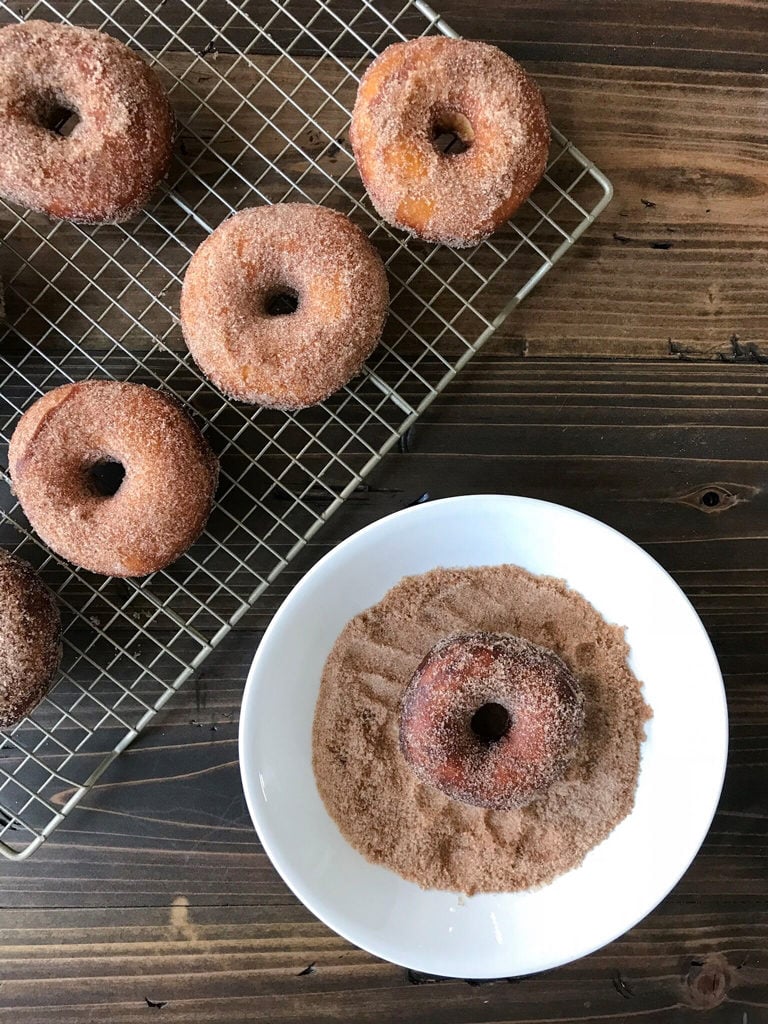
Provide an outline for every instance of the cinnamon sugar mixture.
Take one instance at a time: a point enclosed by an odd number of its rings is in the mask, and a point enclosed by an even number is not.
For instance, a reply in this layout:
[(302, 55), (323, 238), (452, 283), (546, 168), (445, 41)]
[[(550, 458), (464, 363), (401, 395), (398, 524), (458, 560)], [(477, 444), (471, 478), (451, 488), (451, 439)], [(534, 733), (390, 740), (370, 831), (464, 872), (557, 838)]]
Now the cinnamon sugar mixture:
[[(628, 647), (622, 627), (608, 624), (582, 596), (555, 578), (536, 576), (512, 565), (465, 569), (440, 569), (401, 580), (379, 603), (352, 619), (341, 633), (326, 663), (315, 713), (313, 736), (313, 764), (319, 792), (344, 837), (369, 860), (383, 865), (424, 887), (466, 892), (519, 891), (544, 884), (577, 865), (633, 808), (645, 722), (652, 712), (641, 696), (641, 684), (627, 666)], [(419, 782), (400, 753), (398, 728), (399, 702), (411, 676), (429, 649), (447, 634), (478, 630), (517, 634), (557, 652), (581, 682), (586, 702), (585, 728), (566, 775), (539, 800), (517, 811), (496, 811), (464, 805)]]

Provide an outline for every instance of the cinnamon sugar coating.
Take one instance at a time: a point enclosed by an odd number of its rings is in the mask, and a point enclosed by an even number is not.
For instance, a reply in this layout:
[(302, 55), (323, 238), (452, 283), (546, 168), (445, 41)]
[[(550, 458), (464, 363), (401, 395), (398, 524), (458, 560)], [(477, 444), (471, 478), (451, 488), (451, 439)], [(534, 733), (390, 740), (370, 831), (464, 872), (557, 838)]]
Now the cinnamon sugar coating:
[[(212, 506), (218, 475), (218, 461), (196, 426), (172, 397), (143, 385), (108, 381), (87, 381), (61, 386), (47, 393), (26, 411), (14, 430), (9, 449), (9, 468), (13, 488), (35, 532), (58, 554), (78, 566), (103, 575), (130, 577), (143, 576), (169, 565), (195, 541), (203, 529)], [(113, 462), (121, 464), (126, 472), (115, 494), (106, 495), (97, 487), (92, 471), (96, 465)]]
[[(196, 251), (186, 272), (181, 299), (181, 320), (186, 342), (198, 366), (220, 390), (236, 400), (287, 410), (304, 408), (326, 399), (361, 371), (364, 363), (378, 343), (388, 308), (388, 282), (382, 260), (362, 231), (341, 214), (325, 207), (306, 204), (280, 204), (244, 210), (223, 222)], [(281, 294), (293, 294), (297, 303), (296, 311), (287, 315), (269, 315), (270, 300)]]
[[(524, 807), (564, 774), (584, 722), (583, 695), (575, 677), (556, 654), (521, 637), (487, 632), (458, 633), (438, 641), (419, 665), (403, 695), (400, 712), (400, 744), (403, 755), (420, 780), (465, 803), (500, 810)], [(489, 704), (507, 712), (508, 724), (492, 742), (473, 729), (473, 715)]]
[(28, 562), (0, 548), (0, 728), (10, 728), (31, 712), (44, 697), (56, 679), (62, 654), (60, 613), (55, 598)]
[[(154, 189), (168, 171), (172, 153), (174, 119), (166, 93), (156, 74), (129, 48), (104, 33), (36, 20), (0, 28), (0, 193), (9, 200), (53, 217), (87, 223), (116, 222), (131, 218), (145, 205)], [(80, 120), (69, 135), (64, 138), (47, 126), (58, 108), (75, 112)]]
[[(537, 185), (545, 169), (550, 140), (548, 114), (539, 87), (517, 62), (494, 46), (479, 42), (432, 36), (391, 45), (370, 65), (361, 81), (353, 113), (350, 137), (359, 171), (377, 212), (388, 222), (430, 241), (457, 247), (474, 245), (490, 235), (515, 212)], [(442, 129), (456, 133), (469, 148), (459, 153), (444, 153), (435, 146), (435, 138)]]
[[(458, 569), (438, 569), (403, 579), (376, 604), (354, 617), (341, 631), (325, 665), (315, 711), (313, 731), (313, 767), (320, 796), (343, 836), (365, 857), (422, 886), (464, 893), (518, 891), (544, 884), (575, 866), (633, 810), (645, 721), (651, 716), (639, 683), (628, 665), (629, 650), (622, 627), (607, 623), (587, 600), (560, 580), (534, 575), (512, 564)], [(414, 673), (432, 647), (447, 635), (478, 631), (514, 634), (556, 652), (577, 679), (584, 696), (584, 725), (565, 773), (525, 807), (503, 810), (472, 806), (422, 782), (402, 754), (399, 725), (402, 698)]]

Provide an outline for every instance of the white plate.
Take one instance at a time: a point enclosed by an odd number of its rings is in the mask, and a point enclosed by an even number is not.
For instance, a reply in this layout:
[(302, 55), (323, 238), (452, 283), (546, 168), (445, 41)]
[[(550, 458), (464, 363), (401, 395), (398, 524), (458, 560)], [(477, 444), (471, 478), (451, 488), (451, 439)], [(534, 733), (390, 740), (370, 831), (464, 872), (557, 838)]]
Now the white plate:
[[(727, 756), (727, 713), (721, 675), (709, 639), (695, 611), (671, 577), (642, 549), (608, 526), (573, 510), (533, 499), (504, 496), (467, 496), (433, 502), (396, 513), (358, 532), (325, 556), (298, 584), (273, 619), (254, 658), (245, 690), (240, 723), (240, 764), (248, 807), (263, 845), (283, 879), (310, 910), (342, 936), (382, 958), (430, 974), (475, 978), (516, 976), (557, 966), (593, 951), (623, 933), (651, 911), (675, 885), (695, 855), (709, 827), (721, 790)], [(535, 573), (562, 577), (592, 603), (608, 621), (627, 626), (631, 668), (645, 684), (644, 696), (655, 711), (644, 746), (635, 809), (579, 866), (542, 889), (516, 894), (482, 894), (468, 898), (442, 891), (424, 891), (385, 868), (368, 863), (342, 837), (318, 795), (311, 766), (311, 728), (323, 665), (340, 631), (350, 618), (378, 601), (400, 578), (442, 566), (476, 566), (511, 562)]]

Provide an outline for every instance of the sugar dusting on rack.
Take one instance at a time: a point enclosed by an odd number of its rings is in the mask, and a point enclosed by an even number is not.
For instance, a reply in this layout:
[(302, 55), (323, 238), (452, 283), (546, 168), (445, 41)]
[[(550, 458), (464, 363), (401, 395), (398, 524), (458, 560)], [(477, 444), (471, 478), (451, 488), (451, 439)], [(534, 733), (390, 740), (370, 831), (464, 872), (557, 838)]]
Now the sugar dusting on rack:
[[(262, 25), (234, 0), (172, 0), (161, 6), (130, 0), (102, 6), (100, 0), (35, 0), (25, 16), (102, 29), (131, 46), (163, 76), (181, 127), (177, 156), (167, 185), (135, 221), (93, 229), (46, 220), (0, 203), (4, 241), (0, 255), (8, 308), (7, 332), (0, 350), (0, 439), (5, 446), (21, 413), (41, 394), (62, 383), (94, 376), (138, 381), (173, 391), (197, 418), (223, 465), (218, 501), (205, 534), (193, 549), (171, 568), (140, 582), (103, 579), (74, 570), (51, 554), (32, 534), (5, 481), (0, 483), (0, 544), (32, 562), (57, 594), (63, 611), (65, 652), (61, 680), (33, 716), (4, 736), (0, 752), (0, 853), (18, 859), (28, 856), (61, 823), (118, 753), (136, 737), (249, 608), (263, 606), (267, 589), (400, 437), (602, 210), (612, 193), (605, 177), (556, 130), (546, 178), (512, 223), (484, 244), (459, 252), (414, 242), (379, 222), (359, 180), (346, 138), (357, 82), (371, 59), (392, 42), (436, 32), (455, 34), (420, 0), (359, 0), (340, 15), (329, 0), (303, 0), (301, 19), (292, 0), (261, 5)], [(293, 415), (241, 406), (224, 398), (205, 381), (184, 350), (177, 318), (179, 291), (186, 263), (200, 242), (226, 216), (247, 206), (280, 201), (322, 202), (348, 214), (371, 238), (388, 264), (392, 309), (383, 341), (363, 375), (324, 405)], [(0, 21), (20, 21), (16, 8), (0, 1)]]

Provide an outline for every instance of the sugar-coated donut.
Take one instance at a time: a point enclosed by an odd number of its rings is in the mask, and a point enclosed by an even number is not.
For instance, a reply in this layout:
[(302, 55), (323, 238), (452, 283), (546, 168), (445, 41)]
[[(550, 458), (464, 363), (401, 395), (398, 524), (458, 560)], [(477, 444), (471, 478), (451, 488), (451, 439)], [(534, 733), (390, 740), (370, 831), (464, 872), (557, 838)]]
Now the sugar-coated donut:
[(561, 659), (552, 652), (517, 636), (479, 632), (452, 636), (438, 642), (420, 664), (403, 695), (400, 718), (400, 744), (403, 755), (419, 779), (464, 803), (494, 809), (521, 808), (541, 794), (565, 772), (584, 721), (583, 693), (577, 681)]
[(28, 562), (0, 548), (0, 728), (10, 728), (31, 712), (45, 696), (56, 678), (62, 654), (60, 613), (55, 598)]
[(218, 461), (195, 425), (171, 396), (139, 384), (104, 381), (87, 381), (64, 385), (47, 393), (25, 412), (14, 431), (9, 448), (9, 470), (14, 490), (32, 527), (55, 552), (76, 565), (103, 575), (128, 577), (143, 576), (165, 567), (181, 555), (199, 536), (211, 511), (218, 475)]
[[(104, 33), (36, 20), (0, 28), (0, 193), (8, 200), (53, 217), (87, 223), (124, 221), (139, 212), (168, 170), (172, 154), (174, 119), (166, 93), (155, 73), (127, 47)], [(54, 131), (57, 116), (74, 112), (80, 120), (66, 138)]]
[[(301, 409), (324, 400), (356, 376), (379, 341), (388, 306), (388, 282), (382, 260), (362, 231), (343, 215), (325, 207), (306, 204), (281, 204), (244, 210), (223, 222), (195, 252), (184, 278), (180, 309), (183, 333), (194, 360), (216, 387), (235, 400), (286, 410)], [(290, 300), (295, 311), (276, 311), (275, 302), (281, 297)]]
[[(550, 140), (548, 115), (539, 87), (517, 62), (497, 48), (484, 43), (433, 36), (391, 45), (372, 63), (361, 80), (353, 113), (350, 137), (360, 174), (376, 209), (384, 220), (428, 240), (456, 247), (474, 245), (490, 235), (512, 215), (533, 190), (544, 173)], [(443, 133), (455, 134), (467, 148), (462, 152), (444, 152), (434, 144)]]

